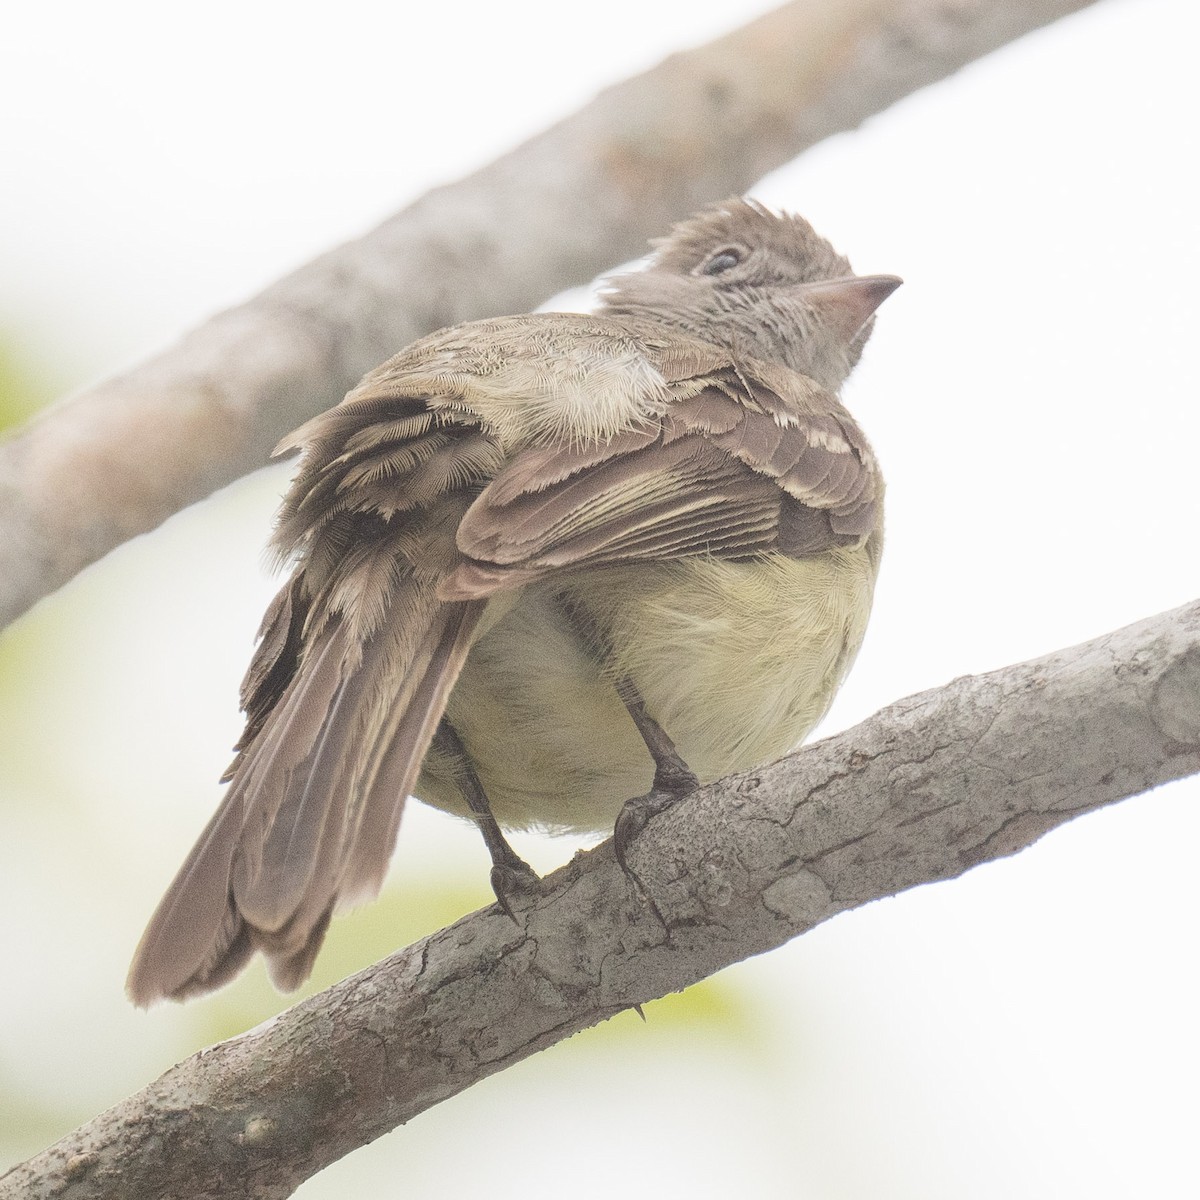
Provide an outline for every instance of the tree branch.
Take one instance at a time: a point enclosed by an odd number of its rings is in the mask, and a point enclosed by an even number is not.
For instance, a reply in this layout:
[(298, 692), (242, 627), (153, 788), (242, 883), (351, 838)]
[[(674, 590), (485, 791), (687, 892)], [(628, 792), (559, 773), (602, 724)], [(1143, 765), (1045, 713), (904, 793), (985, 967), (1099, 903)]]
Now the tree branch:
[(0, 1199), (282, 1197), (325, 1166), (477, 1081), (626, 1008), (678, 990), (736, 961), (777, 946), (840, 912), (1015, 852), (1074, 816), (1200, 770), (1200, 600), (1073, 648), (902, 700), (856, 727), (769, 766), (704, 788), (652, 822), (633, 849), (633, 864), (654, 906), (640, 898), (605, 844), (547, 878), (547, 891), (513, 923), (494, 906), (478, 912), (244, 1034), (194, 1056), (151, 1085), (0, 1179)]
[(1089, 4), (1091, 0), (854, 0), (838, 5), (796, 0), (745, 27), (608, 90), (582, 110), (458, 184), (436, 189), (362, 238), (331, 251), (240, 306), (214, 318), (157, 357), (50, 410), (0, 448), (0, 628), (117, 545), (265, 462), (270, 449), (285, 432), (337, 400), (366, 371), (423, 333), (457, 321), (533, 308), (547, 296), (642, 252), (647, 238), (703, 204), (743, 190), (817, 141), (846, 129), (1012, 39)]

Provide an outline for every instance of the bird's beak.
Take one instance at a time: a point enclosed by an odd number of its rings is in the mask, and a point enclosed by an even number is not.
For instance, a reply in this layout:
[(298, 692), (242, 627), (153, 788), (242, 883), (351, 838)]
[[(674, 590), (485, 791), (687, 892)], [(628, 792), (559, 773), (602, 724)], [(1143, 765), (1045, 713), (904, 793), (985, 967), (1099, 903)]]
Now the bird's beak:
[(876, 310), (903, 282), (899, 277), (892, 275), (873, 275), (861, 277), (852, 276), (800, 285), (793, 289), (810, 305), (815, 309), (824, 323), (844, 345), (849, 345)]

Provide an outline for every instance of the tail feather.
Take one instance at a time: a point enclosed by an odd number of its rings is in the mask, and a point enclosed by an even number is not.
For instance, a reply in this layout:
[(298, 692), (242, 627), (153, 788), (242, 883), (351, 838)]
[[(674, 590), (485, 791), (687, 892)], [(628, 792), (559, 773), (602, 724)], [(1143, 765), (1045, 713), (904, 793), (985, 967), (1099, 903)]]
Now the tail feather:
[(349, 792), (347, 765), (353, 761), (364, 675), (370, 672), (371, 662), (366, 658), (358, 670), (346, 674), (345, 667), (326, 709), (316, 741), (307, 754), (297, 762), (289, 764), (282, 779), (258, 781), (259, 792), (275, 799), (274, 812), (263, 814), (266, 833), (254, 854), (240, 857), (232, 878), (233, 897), (243, 917), (259, 930), (277, 932), (289, 923), (311, 885), (324, 847), (342, 839), (347, 805), (336, 800)]
[(261, 840), (253, 832), (270, 829), (278, 805), (267, 802), (269, 785), (283, 774), (287, 739), (303, 744), (319, 730), (320, 693), (331, 690), (329, 678), (337, 666), (338, 639), (332, 633), (286, 690), (261, 737), (241, 755), (229, 791), (163, 897), (139, 943), (127, 981), (127, 990), (134, 1002), (144, 1005), (161, 996), (181, 996), (213, 988), (237, 971), (255, 947), (230, 893), (234, 870), (261, 860)]
[(160, 903), (138, 947), (126, 987), (133, 1001), (143, 1006), (163, 996), (179, 998), (213, 989), (235, 976), (257, 949), (265, 954), (273, 981), (292, 990), (307, 978), (336, 905), (377, 892), (395, 841), (402, 808), (470, 646), (470, 635), (484, 604), (431, 604), (421, 633), (415, 637), (410, 612), (398, 630), (385, 625), (362, 647), (334, 619), (239, 759), (226, 797)]
[(243, 935), (240, 919), (231, 920), (228, 901), (228, 878), (242, 833), (241, 801), (227, 797), (193, 848), (155, 912), (137, 948), (126, 986), (133, 1003), (144, 1006), (163, 995), (183, 996), (208, 987), (189, 986), (197, 979), (208, 979), (217, 964), (238, 956), (243, 962), (250, 952), (237, 946)]
[(379, 890), (395, 845), (404, 802), (415, 785), (419, 770), (470, 648), (473, 633), (486, 605), (481, 601), (452, 606), (454, 615), (435, 644), (409, 703), (397, 712), (399, 717), (387, 735), (378, 739), (363, 785), (364, 801), (351, 852), (347, 857), (343, 894), (346, 904), (373, 897)]
[[(348, 684), (346, 659), (351, 647), (343, 627), (335, 623), (324, 634), (314, 654), (302, 667), (266, 723), (262, 733), (237, 764), (226, 799), (227, 804), (240, 797), (243, 816), (243, 834), (230, 880), (234, 892), (251, 890), (255, 882), (271, 872), (271, 852), (278, 849), (273, 843), (281, 834), (296, 836), (294, 816), (284, 810), (295, 782), (328, 734), (328, 722)], [(265, 903), (260, 912), (246, 913), (255, 924), (269, 930), (285, 923), (289, 913), (273, 913)]]
[(283, 991), (293, 991), (302, 985), (309, 976), (332, 917), (335, 902), (331, 900), (320, 915), (308, 926), (303, 940), (297, 939), (286, 947), (276, 948), (260, 942), (258, 948), (263, 950), (266, 957), (269, 976), (276, 987)]

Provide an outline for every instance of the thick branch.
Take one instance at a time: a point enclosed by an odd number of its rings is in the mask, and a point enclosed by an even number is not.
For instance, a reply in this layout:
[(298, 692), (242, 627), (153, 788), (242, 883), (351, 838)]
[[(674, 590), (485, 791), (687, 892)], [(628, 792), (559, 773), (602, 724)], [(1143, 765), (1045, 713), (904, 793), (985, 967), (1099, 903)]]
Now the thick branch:
[(532, 308), (547, 296), (643, 251), (645, 240), (704, 203), (744, 190), (771, 168), (1030, 30), (1087, 5), (1091, 0), (853, 0), (838, 5), (797, 0), (755, 22), (605, 92), (587, 107), (459, 184), (437, 189), (364, 237), (324, 255), (239, 308), (220, 314), (158, 357), (53, 409), (0, 448), (0, 628), (112, 548), (259, 465), (282, 434), (337, 400), (366, 371), (426, 331), (457, 321)]
[(493, 907), (472, 915), (286, 1012), (267, 1025), (186, 1060), (152, 1085), (0, 1179), (0, 1198), (283, 1197), (322, 1167), (485, 1077), (623, 1009), (685, 987), (723, 967), (776, 946), (847, 909), (1015, 852), (1071, 817), (1200, 770), (1200, 606), (1200, 601), (1073, 648), (900, 701), (857, 727), (761, 770), (708, 786), (651, 823), (633, 850), (633, 864), (665, 926), (617, 867), (607, 843), (547, 879), (548, 891), (514, 923)]

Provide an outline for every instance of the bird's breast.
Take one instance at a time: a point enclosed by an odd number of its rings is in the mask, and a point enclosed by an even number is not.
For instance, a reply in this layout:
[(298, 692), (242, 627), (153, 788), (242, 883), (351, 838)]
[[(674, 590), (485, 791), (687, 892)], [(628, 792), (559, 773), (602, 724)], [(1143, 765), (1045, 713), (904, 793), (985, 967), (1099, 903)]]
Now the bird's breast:
[[(446, 711), (474, 762), (497, 819), (510, 827), (609, 828), (624, 801), (649, 789), (654, 766), (613, 685), (622, 676), (630, 680), (702, 782), (775, 759), (796, 745), (824, 715), (863, 638), (873, 591), (876, 555), (857, 547), (840, 548), (806, 560), (774, 555), (740, 563), (699, 557), (652, 564), (598, 569), (527, 588), (475, 644)], [(440, 807), (462, 812), (457, 791), (430, 761), (417, 793)]]

